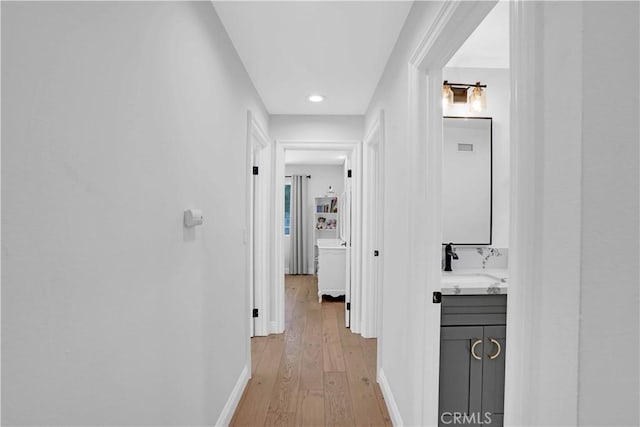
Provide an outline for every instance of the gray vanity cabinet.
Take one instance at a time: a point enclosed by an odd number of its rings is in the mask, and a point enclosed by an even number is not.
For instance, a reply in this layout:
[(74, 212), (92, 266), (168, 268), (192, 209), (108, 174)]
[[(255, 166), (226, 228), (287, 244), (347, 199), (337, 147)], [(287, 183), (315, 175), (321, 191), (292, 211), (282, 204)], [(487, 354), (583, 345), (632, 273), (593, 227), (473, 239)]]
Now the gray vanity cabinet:
[[(483, 328), (479, 326), (469, 326), (465, 327), (442, 327), (441, 332), (440, 363), (440, 384), (439, 407), (441, 416), (444, 412), (455, 413), (480, 413), (482, 409), (481, 405), (483, 368), (482, 362), (473, 358), (470, 351), (470, 343), (483, 336)], [(483, 344), (481, 341), (474, 351), (481, 352)]]
[(483, 424), (486, 426), (503, 426), (504, 410), (504, 388), (505, 356), (504, 352), (506, 347), (506, 326), (484, 326), (484, 338), (483, 342), (491, 348), (484, 353), (488, 355), (493, 355), (497, 352), (498, 345), (491, 343), (488, 339), (495, 339), (499, 344), (501, 351), (495, 358), (490, 360), (488, 356), (484, 356), (483, 363), (482, 400), (482, 413), (488, 412), (492, 414), (490, 423)]
[[(503, 426), (504, 382), (504, 358), (506, 347), (506, 295), (489, 295), (485, 296), (442, 296), (442, 319), (440, 353), (439, 425), (463, 424), (467, 426)], [(467, 418), (455, 420), (455, 416)]]

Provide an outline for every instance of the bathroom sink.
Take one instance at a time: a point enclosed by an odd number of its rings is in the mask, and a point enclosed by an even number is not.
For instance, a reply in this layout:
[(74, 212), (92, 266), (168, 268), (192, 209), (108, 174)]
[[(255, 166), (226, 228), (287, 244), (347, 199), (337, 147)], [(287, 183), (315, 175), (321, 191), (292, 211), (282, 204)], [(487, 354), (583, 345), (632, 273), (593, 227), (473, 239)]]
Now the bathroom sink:
[(465, 294), (470, 295), (493, 294), (506, 294), (508, 287), (505, 272), (497, 271), (495, 275), (483, 271), (451, 272), (443, 272), (441, 280), (441, 289), (443, 295), (454, 295)]

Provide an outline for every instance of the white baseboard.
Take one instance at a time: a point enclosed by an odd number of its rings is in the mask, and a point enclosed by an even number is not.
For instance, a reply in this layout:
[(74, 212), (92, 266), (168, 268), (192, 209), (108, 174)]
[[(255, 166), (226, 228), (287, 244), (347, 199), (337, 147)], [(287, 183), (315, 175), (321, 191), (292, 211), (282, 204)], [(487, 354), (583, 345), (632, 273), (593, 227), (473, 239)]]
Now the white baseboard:
[(398, 407), (383, 370), (380, 368), (378, 375), (378, 382), (380, 386), (391, 420), (392, 424), (395, 426), (403, 426), (402, 419)]
[(229, 425), (249, 379), (249, 367), (245, 365), (224, 407), (215, 425), (216, 426), (223, 426), (225, 427)]
[(271, 321), (269, 324), (269, 329), (268, 334), (276, 334), (281, 333), (284, 331), (279, 331), (277, 326), (277, 322), (275, 321)]

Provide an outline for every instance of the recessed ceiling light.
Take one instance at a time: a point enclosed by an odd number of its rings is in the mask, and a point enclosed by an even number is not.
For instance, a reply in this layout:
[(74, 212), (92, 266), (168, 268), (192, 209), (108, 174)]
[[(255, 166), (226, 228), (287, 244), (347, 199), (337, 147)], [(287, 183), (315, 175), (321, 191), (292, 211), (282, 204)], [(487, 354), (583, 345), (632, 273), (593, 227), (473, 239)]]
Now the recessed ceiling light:
[(317, 94), (313, 94), (308, 97), (308, 100), (311, 102), (318, 103), (324, 101), (325, 97), (321, 95)]

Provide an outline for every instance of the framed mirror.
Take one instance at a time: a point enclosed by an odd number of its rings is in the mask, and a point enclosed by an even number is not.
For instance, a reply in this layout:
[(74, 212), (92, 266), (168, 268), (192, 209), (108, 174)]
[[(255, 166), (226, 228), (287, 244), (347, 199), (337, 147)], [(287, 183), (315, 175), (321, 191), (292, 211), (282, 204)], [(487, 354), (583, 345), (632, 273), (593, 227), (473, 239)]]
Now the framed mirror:
[(492, 117), (456, 117), (444, 116), (443, 121), (443, 184), (442, 188), (443, 212), (443, 244), (451, 242), (456, 245), (490, 245), (492, 241)]

